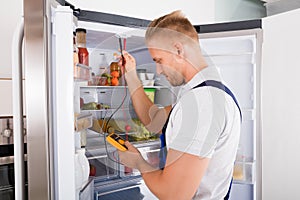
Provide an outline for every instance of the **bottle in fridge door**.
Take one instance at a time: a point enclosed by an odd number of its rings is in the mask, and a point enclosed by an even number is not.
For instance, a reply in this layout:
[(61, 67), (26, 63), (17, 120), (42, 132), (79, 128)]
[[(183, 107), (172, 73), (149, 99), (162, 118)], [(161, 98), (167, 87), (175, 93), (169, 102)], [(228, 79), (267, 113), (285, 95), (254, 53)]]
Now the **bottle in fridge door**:
[(76, 43), (78, 58), (78, 64), (76, 65), (77, 69), (75, 70), (76, 72), (74, 75), (75, 78), (81, 80), (90, 80), (90, 75), (89, 58), (89, 54), (88, 50), (86, 46), (86, 33), (87, 33), (86, 29), (82, 28), (77, 28), (75, 32), (76, 32)]

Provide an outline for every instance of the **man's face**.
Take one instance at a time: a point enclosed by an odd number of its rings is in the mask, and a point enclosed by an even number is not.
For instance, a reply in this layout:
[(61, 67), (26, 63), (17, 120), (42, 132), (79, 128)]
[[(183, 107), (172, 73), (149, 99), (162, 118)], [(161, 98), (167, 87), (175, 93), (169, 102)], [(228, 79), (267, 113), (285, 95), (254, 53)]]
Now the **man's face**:
[(156, 70), (158, 74), (162, 74), (165, 76), (172, 86), (179, 86), (185, 83), (185, 80), (183, 74), (182, 76), (183, 71), (183, 67), (181, 65), (175, 58), (176, 55), (173, 52), (166, 50), (151, 47), (149, 48), (148, 49), (150, 54), (156, 64)]

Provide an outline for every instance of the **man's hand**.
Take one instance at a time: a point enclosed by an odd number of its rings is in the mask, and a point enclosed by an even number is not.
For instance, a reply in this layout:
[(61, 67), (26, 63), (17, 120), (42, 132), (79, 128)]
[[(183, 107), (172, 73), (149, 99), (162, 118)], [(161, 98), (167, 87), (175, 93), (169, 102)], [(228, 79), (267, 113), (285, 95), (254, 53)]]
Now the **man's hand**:
[(125, 62), (123, 64), (123, 60), (121, 56), (118, 65), (121, 66), (122, 70), (123, 75), (124, 74), (127, 84), (129, 88), (130, 94), (133, 94), (137, 89), (142, 87), (141, 81), (139, 79), (137, 75), (136, 68), (136, 63), (135, 58), (126, 51), (122, 51)]
[(141, 173), (147, 173), (157, 171), (158, 169), (150, 165), (143, 157), (137, 148), (134, 147), (130, 142), (126, 141), (125, 144), (128, 149), (127, 151), (118, 151), (119, 156), (120, 160), (121, 163), (130, 168), (138, 169)]
[(130, 142), (126, 141), (125, 140), (125, 144), (128, 149), (127, 151), (118, 151), (119, 156), (121, 163), (128, 167), (132, 168), (139, 169), (139, 167), (140, 163), (145, 162), (141, 154), (138, 150), (138, 149), (133, 146)]
[[(135, 58), (126, 51), (122, 51), (123, 57), (121, 55), (118, 65), (119, 63), (119, 66), (124, 66), (125, 68), (125, 76), (126, 74), (127, 73), (133, 71), (135, 72), (136, 70), (136, 63)], [(124, 62), (123, 64), (123, 59), (124, 57)]]

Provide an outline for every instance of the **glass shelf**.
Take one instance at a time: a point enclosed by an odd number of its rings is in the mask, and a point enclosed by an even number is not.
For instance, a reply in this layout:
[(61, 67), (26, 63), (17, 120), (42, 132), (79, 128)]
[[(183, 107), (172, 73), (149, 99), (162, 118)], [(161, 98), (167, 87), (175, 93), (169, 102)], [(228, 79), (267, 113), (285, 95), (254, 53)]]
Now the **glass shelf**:
[[(102, 89), (124, 89), (124, 87), (128, 88), (126, 87), (128, 86), (82, 86), (79, 88), (90, 89), (99, 89), (97, 88)], [(148, 88), (163, 89), (169, 89), (169, 87), (165, 86), (159, 86), (153, 85), (155, 86), (143, 86), (143, 88)]]

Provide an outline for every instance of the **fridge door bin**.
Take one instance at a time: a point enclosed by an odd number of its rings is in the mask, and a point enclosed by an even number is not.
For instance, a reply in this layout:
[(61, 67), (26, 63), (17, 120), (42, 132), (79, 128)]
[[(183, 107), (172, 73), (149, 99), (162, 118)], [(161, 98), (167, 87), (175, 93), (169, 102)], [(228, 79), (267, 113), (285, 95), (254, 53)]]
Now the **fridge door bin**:
[(255, 162), (242, 162), (236, 161), (234, 165), (233, 179), (235, 183), (248, 184), (253, 184), (255, 181)]
[(74, 65), (74, 80), (79, 81), (86, 81), (90, 80), (90, 78), (91, 68), (85, 65), (77, 63), (78, 64)]
[(81, 114), (77, 116), (75, 116), (75, 131), (78, 131), (76, 132), (92, 127), (93, 122), (92, 119), (92, 114)]
[(94, 194), (94, 181), (93, 177), (90, 177), (88, 182), (84, 188), (83, 187), (81, 191), (80, 189), (79, 196), (79, 200), (93, 200)]

